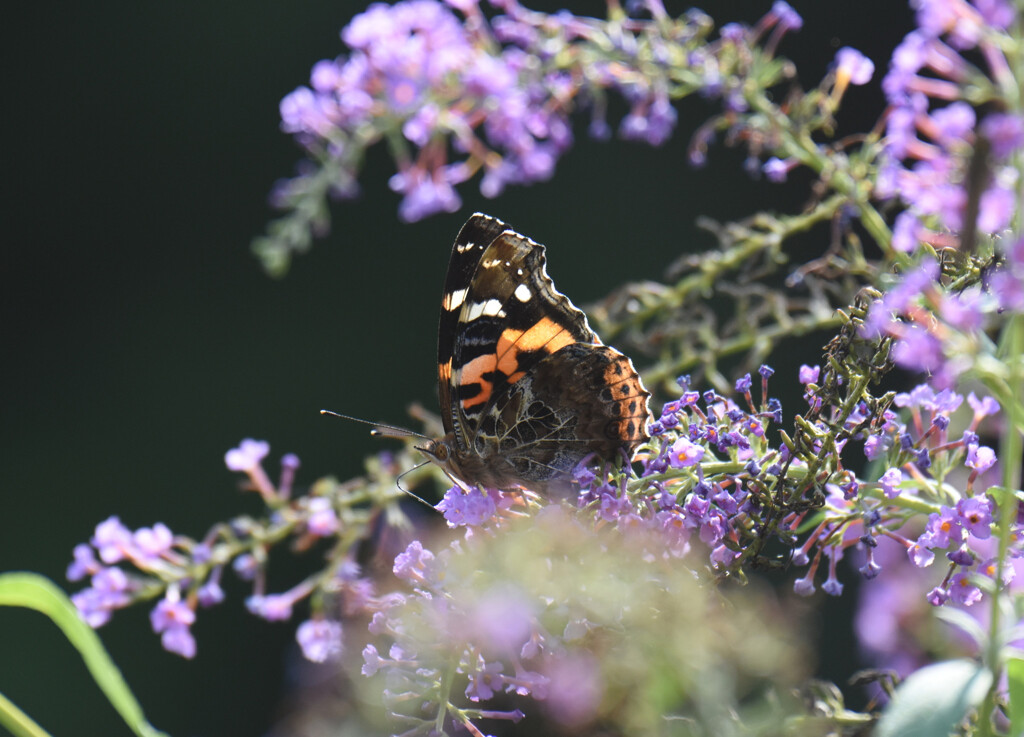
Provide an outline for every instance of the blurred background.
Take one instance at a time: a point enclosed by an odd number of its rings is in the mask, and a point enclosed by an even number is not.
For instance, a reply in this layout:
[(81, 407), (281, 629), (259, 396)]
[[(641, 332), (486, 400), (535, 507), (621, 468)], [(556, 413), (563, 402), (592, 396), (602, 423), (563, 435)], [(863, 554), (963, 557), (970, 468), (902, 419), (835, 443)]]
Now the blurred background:
[[(549, 246), (549, 269), (560, 289), (580, 305), (595, 301), (626, 280), (657, 279), (678, 254), (711, 247), (712, 239), (693, 225), (699, 215), (727, 221), (763, 209), (797, 211), (808, 197), (807, 181), (797, 175), (785, 186), (751, 178), (743, 171), (743, 152), (715, 146), (705, 169), (693, 170), (684, 157), (690, 134), (716, 108), (701, 99), (683, 100), (676, 137), (660, 150), (639, 144), (591, 142), (583, 129), (551, 181), (484, 200), (470, 183), (460, 212), (408, 225), (397, 220), (398, 197), (386, 188), (394, 167), (382, 149), (368, 158), (360, 200), (335, 206), (333, 230), (281, 280), (268, 279), (248, 250), (274, 213), (265, 202), (274, 180), (291, 174), (302, 153), (279, 129), (278, 101), (307, 78), (313, 62), (344, 52), (337, 32), (366, 5), (354, 2), (23, 3), (2, 27), (8, 128), (5, 165), (2, 289), (4, 331), (0, 571), (33, 570), (62, 584), (73, 546), (89, 538), (96, 523), (115, 513), (132, 529), (162, 521), (176, 532), (199, 538), (214, 522), (260, 508), (224, 467), (223, 454), (247, 436), (271, 442), (270, 475), (286, 451), (301, 456), (300, 486), (330, 473), (345, 478), (361, 472), (361, 457), (382, 447), (358, 425), (320, 418), (322, 406), (373, 420), (407, 423), (406, 406), (417, 400), (435, 409), (436, 314), (451, 241), (473, 210), (489, 212)], [(266, 623), (244, 612), (245, 587), (227, 575), (227, 602), (198, 616), (199, 655), (191, 662), (163, 652), (143, 606), (121, 613), (99, 632), (154, 725), (175, 735), (262, 735), (281, 719), (296, 682), (294, 624)], [(58, 631), (39, 614), (0, 608), (0, 690), (56, 735), (129, 734)], [(796, 60), (804, 87), (818, 84), (839, 46), (854, 45), (874, 60), (878, 71), (869, 87), (851, 89), (839, 122), (845, 132), (869, 129), (882, 109), (879, 83), (892, 48), (912, 26), (908, 8), (885, 0), (847, 3), (794, 0), (806, 26), (784, 40), (779, 53)], [(757, 20), (771, 5), (765, 2), (716, 2), (704, 8), (719, 23)], [(273, 564), (271, 582), (292, 583), (315, 562), (285, 557)], [(842, 678), (852, 669), (835, 658), (822, 663), (822, 676)], [(575, 2), (573, 12), (604, 15), (604, 4)], [(838, 616), (846, 601), (829, 603), (822, 621)], [(668, 3), (672, 15), (688, 6)]]

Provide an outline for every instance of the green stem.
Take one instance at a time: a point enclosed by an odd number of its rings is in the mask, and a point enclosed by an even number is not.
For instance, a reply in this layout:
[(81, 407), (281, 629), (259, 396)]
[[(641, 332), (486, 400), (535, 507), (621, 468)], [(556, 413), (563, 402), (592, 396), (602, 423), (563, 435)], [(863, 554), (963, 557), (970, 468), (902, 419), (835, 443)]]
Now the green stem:
[[(1005, 382), (1011, 392), (1010, 401), (1003, 405), (1006, 426), (1001, 438), (999, 455), (1003, 471), (1002, 490), (998, 500), (1000, 510), (997, 567), (995, 578), (997, 593), (991, 597), (988, 645), (986, 656), (987, 664), (993, 675), (993, 686), (987, 695), (981, 711), (982, 716), (990, 714), (995, 703), (996, 691), (1003, 665), (1002, 639), (1000, 635), (1002, 612), (1001, 602), (1002, 596), (998, 590), (1003, 575), (1010, 538), (1011, 523), (1017, 519), (1018, 500), (1015, 491), (1020, 488), (1022, 455), (1022, 429), (1024, 425), (1024, 415), (1021, 411), (1020, 399), (1024, 394), (1024, 365), (1021, 360), (1024, 353), (1024, 315), (1016, 314), (1006, 324), (998, 352), (1007, 363), (1008, 375)], [(980, 722), (980, 736), (985, 737), (993, 733), (990, 719), (984, 717)]]

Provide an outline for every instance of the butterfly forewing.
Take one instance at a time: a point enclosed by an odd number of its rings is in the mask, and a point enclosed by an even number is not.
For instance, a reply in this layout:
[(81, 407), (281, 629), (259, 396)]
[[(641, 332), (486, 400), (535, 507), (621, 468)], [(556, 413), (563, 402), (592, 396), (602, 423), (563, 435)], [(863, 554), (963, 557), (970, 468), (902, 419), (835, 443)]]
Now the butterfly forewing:
[(452, 251), (443, 298), (438, 341), (439, 394), (446, 437), (439, 442), (446, 450), (431, 455), (461, 484), (477, 484), (504, 489), (523, 486), (545, 493), (567, 485), (572, 468), (591, 453), (607, 461), (623, 451), (630, 455), (647, 437), (646, 426), (649, 419), (648, 394), (628, 358), (602, 343), (588, 325), (586, 316), (556, 289), (546, 271), (545, 248), (488, 216), (476, 214), (463, 227)]
[(462, 307), (468, 296), (475, 272), (484, 251), (496, 237), (509, 227), (500, 220), (477, 212), (463, 226), (453, 246), (445, 281), (439, 321), (438, 342), (439, 404), (441, 409), (444, 428), (446, 434), (452, 431), (453, 399), (451, 392), (452, 360)]
[(459, 317), (459, 335), (454, 345), (453, 382), (459, 388), (453, 400), (458, 424), (463, 426), (468, 434), (473, 432), (484, 410), (511, 385), (522, 379), (538, 362), (568, 345), (597, 342), (597, 337), (589, 328), (585, 315), (555, 289), (546, 273), (544, 247), (508, 229), (492, 241), (481, 257)]

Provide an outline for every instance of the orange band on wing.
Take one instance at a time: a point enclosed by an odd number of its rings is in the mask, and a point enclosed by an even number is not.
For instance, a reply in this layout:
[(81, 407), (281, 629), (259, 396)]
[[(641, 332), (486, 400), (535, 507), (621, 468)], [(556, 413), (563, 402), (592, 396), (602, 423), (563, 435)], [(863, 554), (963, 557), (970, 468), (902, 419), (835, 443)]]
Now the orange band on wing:
[(507, 362), (514, 361), (518, 352), (529, 351), (536, 351), (546, 347), (549, 353), (553, 353), (570, 344), (577, 342), (564, 327), (548, 317), (544, 317), (528, 329), (523, 331), (510, 328), (503, 331), (497, 346), (497, 355), (502, 357), (499, 366), (507, 375), (515, 370), (517, 364), (508, 366), (508, 370), (503, 370)]
[[(498, 341), (495, 354), (480, 356), (462, 367), (458, 381), (463, 387), (478, 383), (481, 392), (471, 397), (462, 399), (462, 407), (466, 409), (487, 402), (493, 393), (493, 383), (483, 378), (485, 373), (498, 372), (505, 376), (508, 384), (513, 384), (524, 376), (524, 372), (519, 370), (518, 354), (528, 351), (538, 351), (544, 348), (550, 355), (567, 345), (577, 342), (565, 328), (550, 318), (545, 317), (525, 331), (509, 328), (503, 331)], [(444, 376), (444, 368), (442, 364), (440, 373)]]
[(472, 397), (462, 399), (462, 408), (468, 408), (486, 402), (492, 394), (493, 384), (489, 381), (483, 378), (483, 374), (495, 371), (497, 361), (496, 356), (492, 354), (477, 357), (462, 367), (459, 378), (459, 384), (464, 387), (474, 384), (480, 385), (480, 392)]

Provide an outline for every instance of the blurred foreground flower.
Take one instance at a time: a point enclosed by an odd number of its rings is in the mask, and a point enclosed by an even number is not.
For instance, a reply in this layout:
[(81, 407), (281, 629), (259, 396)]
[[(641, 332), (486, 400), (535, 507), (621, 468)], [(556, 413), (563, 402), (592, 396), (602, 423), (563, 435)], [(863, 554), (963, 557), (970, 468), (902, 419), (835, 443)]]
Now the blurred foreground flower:
[[(433, 734), (435, 729), (463, 726), (475, 735), (493, 720), (517, 720), (538, 712), (573, 733), (581, 733), (662, 734), (666, 720), (683, 719), (683, 734), (763, 728), (795, 710), (789, 691), (805, 674), (807, 640), (801, 636), (801, 623), (784, 614), (769, 593), (757, 587), (728, 591), (728, 600), (701, 583), (687, 567), (648, 554), (662, 543), (654, 530), (623, 535), (609, 529), (599, 533), (565, 509), (549, 505), (533, 519), (510, 524), (497, 537), (471, 537), (428, 556), (432, 562), (409, 588), (390, 597), (370, 628), (382, 637), (365, 648), (363, 672), (385, 683), (385, 701), (404, 726), (403, 734)], [(405, 571), (412, 559), (423, 560), (427, 552), (416, 542), (395, 566)]]

